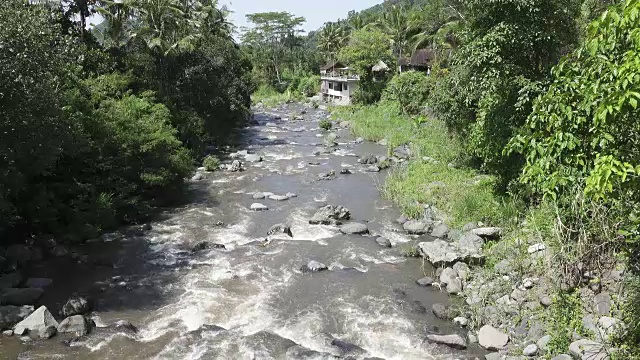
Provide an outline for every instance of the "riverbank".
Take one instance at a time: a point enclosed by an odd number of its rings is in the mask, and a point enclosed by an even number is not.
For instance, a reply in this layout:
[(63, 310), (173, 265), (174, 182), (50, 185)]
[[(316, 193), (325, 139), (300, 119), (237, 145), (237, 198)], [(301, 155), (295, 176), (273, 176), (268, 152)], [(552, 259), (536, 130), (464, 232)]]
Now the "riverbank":
[[(443, 289), (462, 300), (463, 306), (448, 309), (442, 316), (468, 328), (467, 338), (472, 342), (479, 341), (481, 346), (498, 353), (486, 357), (496, 359), (506, 355), (561, 359), (571, 356), (580, 359), (586, 352), (608, 358), (622, 328), (625, 315), (621, 310), (624, 267), (615, 258), (611, 249), (587, 258), (584, 250), (572, 245), (558, 220), (557, 210), (550, 202), (527, 208), (516, 199), (494, 192), (495, 179), (468, 167), (460, 140), (449, 135), (444, 122), (431, 118), (410, 119), (400, 115), (393, 104), (381, 104), (373, 107), (335, 109), (333, 116), (339, 123), (350, 126), (354, 135), (386, 145), (391, 156), (401, 146), (407, 144), (411, 154), (409, 163), (395, 167), (381, 190), (384, 195), (402, 208), (407, 218), (425, 223), (430, 234), (442, 240), (419, 243), (421, 255), (439, 269), (432, 275)], [(572, 269), (571, 265), (584, 256), (584, 269), (598, 263), (600, 272)], [(461, 243), (475, 243), (478, 252), (469, 257)], [(589, 214), (600, 214), (603, 234), (611, 231), (605, 228), (607, 214), (603, 209)], [(577, 196), (575, 206), (577, 217), (587, 205)], [(471, 264), (471, 271), (458, 264), (451, 266), (459, 260)], [(586, 240), (578, 245), (589, 248), (590, 244)]]

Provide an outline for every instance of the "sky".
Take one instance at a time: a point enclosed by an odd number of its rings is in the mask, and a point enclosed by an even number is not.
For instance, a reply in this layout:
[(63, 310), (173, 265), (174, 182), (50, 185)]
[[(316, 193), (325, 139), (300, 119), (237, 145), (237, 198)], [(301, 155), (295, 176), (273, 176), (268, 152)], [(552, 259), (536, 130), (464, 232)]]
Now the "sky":
[(226, 5), (234, 12), (231, 16), (231, 20), (239, 29), (244, 26), (248, 26), (245, 15), (259, 12), (286, 11), (296, 16), (303, 16), (307, 21), (303, 27), (305, 31), (311, 31), (319, 29), (325, 22), (334, 21), (340, 18), (345, 19), (349, 11), (353, 10), (360, 11), (383, 2), (382, 0), (323, 0), (319, 1), (305, 0), (221, 0), (220, 3)]

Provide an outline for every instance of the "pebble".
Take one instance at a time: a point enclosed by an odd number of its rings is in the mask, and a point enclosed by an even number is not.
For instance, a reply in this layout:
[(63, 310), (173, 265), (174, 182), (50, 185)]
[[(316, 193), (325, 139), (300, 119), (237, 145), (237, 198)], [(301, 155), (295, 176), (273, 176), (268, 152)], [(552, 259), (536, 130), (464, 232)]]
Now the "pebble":
[(469, 321), (467, 318), (463, 317), (457, 317), (453, 319), (453, 322), (457, 325), (461, 327), (465, 327), (467, 326)]
[(434, 284), (434, 279), (433, 279), (429, 277), (423, 277), (425, 278), (418, 279), (416, 282), (419, 286), (426, 287), (432, 286), (433, 282)]
[(523, 351), (523, 355), (526, 356), (531, 357), (535, 356), (538, 352), (538, 346), (535, 344), (531, 344), (527, 346), (526, 346)]
[(10, 330), (6, 330), (2, 332), (3, 335), (8, 336), (13, 336), (13, 330), (9, 329)]
[(289, 191), (286, 195), (286, 197), (291, 198), (296, 198), (298, 195), (294, 193), (290, 192)]
[(540, 243), (538, 244), (532, 245), (528, 247), (528, 253), (531, 254), (538, 252), (543, 251), (547, 248), (546, 247), (544, 244)]
[(268, 210), (268, 207), (265, 205), (258, 203), (253, 203), (250, 208), (251, 210), (258, 211), (264, 211)]

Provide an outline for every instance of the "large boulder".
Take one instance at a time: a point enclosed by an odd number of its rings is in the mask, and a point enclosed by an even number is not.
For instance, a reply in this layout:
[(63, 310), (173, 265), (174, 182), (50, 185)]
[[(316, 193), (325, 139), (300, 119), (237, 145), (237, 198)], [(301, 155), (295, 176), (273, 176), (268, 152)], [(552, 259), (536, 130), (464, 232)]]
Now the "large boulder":
[(36, 303), (42, 296), (44, 294), (44, 290), (37, 288), (12, 288), (10, 289), (6, 289), (0, 296), (0, 305), (14, 305), (18, 306), (27, 305), (32, 305)]
[(58, 325), (57, 330), (58, 333), (74, 333), (78, 336), (82, 336), (86, 335), (91, 332), (92, 326), (92, 322), (88, 319), (82, 315), (73, 315), (65, 319)]
[(308, 264), (302, 266), (300, 269), (303, 273), (313, 273), (328, 270), (328, 267), (324, 264), (314, 260), (308, 262)]
[(51, 331), (49, 329), (54, 326), (57, 330), (58, 325), (59, 325), (52, 315), (45, 306), (42, 306), (39, 308), (26, 318), (17, 324), (14, 328), (14, 333), (18, 335), (24, 335), (30, 332), (36, 334), (46, 334)]
[(420, 250), (423, 257), (427, 259), (433, 265), (453, 263), (464, 259), (464, 257), (456, 246), (443, 240), (438, 239), (431, 242), (422, 242), (418, 244)]
[(377, 163), (378, 161), (377, 157), (375, 155), (371, 154), (368, 154), (363, 156), (357, 161), (361, 164), (366, 165), (373, 165)]
[(239, 172), (244, 171), (244, 167), (241, 161), (237, 160), (235, 160), (227, 167), (228, 171), (233, 172)]
[(476, 228), (470, 231), (472, 233), (486, 239), (495, 239), (500, 237), (502, 232), (502, 229), (497, 227), (486, 227), (482, 228)]
[(608, 360), (609, 356), (606, 350), (603, 345), (597, 342), (585, 339), (581, 339), (574, 342), (570, 344), (569, 349), (570, 354), (576, 359), (601, 360)]
[(392, 246), (390, 240), (384, 237), (379, 237), (376, 239), (376, 243), (381, 246), (387, 248), (391, 248)]
[(309, 221), (310, 224), (315, 225), (337, 225), (341, 224), (345, 220), (349, 220), (351, 216), (349, 210), (341, 206), (337, 206), (327, 205), (317, 211)]
[(439, 224), (432, 230), (431, 235), (432, 236), (438, 238), (445, 238), (449, 232), (450, 231), (449, 227), (445, 224)]
[(475, 257), (482, 253), (482, 247), (484, 244), (484, 240), (479, 236), (475, 234), (471, 233), (465, 233), (458, 241), (458, 247), (462, 253), (467, 256)]
[(497, 351), (501, 350), (505, 348), (509, 341), (509, 337), (507, 334), (500, 331), (489, 325), (485, 325), (479, 330), (478, 338), (480, 346), (490, 351)]
[(255, 163), (263, 161), (263, 159), (260, 155), (254, 154), (247, 154), (244, 159), (245, 159), (246, 162)]
[(451, 268), (445, 268), (442, 272), (440, 276), (440, 282), (446, 284), (446, 289), (449, 294), (459, 294), (462, 290), (462, 283), (458, 276), (457, 272)]
[(429, 231), (430, 225), (429, 223), (421, 221), (415, 220), (411, 220), (409, 221), (408, 221), (403, 224), (403, 228), (406, 232), (410, 234), (421, 235), (425, 234)]
[(23, 320), (33, 312), (34, 308), (31, 306), (16, 306), (11, 305), (7, 306), (0, 306), (0, 330), (12, 329), (16, 324)]
[(436, 303), (432, 305), (432, 311), (435, 316), (439, 319), (444, 320), (450, 320), (449, 308), (445, 305), (440, 303)]
[(88, 299), (84, 297), (77, 295), (72, 295), (63, 306), (61, 310), (61, 314), (66, 318), (75, 315), (85, 315), (91, 312), (92, 308), (92, 302)]
[(344, 234), (352, 234), (361, 235), (366, 234), (369, 232), (368, 228), (365, 224), (359, 223), (354, 223), (349, 223), (341, 226), (340, 228), (340, 232)]
[(443, 335), (429, 334), (426, 338), (430, 341), (439, 344), (445, 345), (452, 348), (462, 350), (466, 349), (467, 345), (466, 340), (459, 335), (455, 334), (449, 335)]
[(259, 203), (253, 203), (250, 207), (251, 210), (256, 211), (264, 211), (268, 210), (268, 207), (266, 205)]

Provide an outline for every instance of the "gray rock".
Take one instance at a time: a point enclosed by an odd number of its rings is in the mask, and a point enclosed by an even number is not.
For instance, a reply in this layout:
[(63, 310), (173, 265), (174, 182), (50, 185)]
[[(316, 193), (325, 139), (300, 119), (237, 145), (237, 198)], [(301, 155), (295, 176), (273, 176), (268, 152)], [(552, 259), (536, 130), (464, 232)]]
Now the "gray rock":
[(550, 307), (553, 302), (552, 298), (549, 296), (545, 294), (541, 294), (539, 297), (540, 304), (544, 306), (545, 307)]
[(565, 354), (561, 354), (552, 358), (551, 360), (573, 360), (573, 358), (569, 355)]
[(328, 353), (320, 352), (309, 349), (299, 345), (295, 345), (287, 349), (284, 360), (337, 360), (341, 359), (337, 357)]
[(36, 334), (40, 334), (40, 331), (46, 332), (48, 328), (52, 326), (57, 329), (58, 324), (57, 322), (45, 306), (42, 306), (35, 311), (26, 318), (16, 325), (14, 329), (14, 333), (21, 335), (31, 332)]
[(241, 161), (237, 160), (235, 160), (227, 167), (228, 171), (233, 172), (239, 172), (244, 171), (244, 167)]
[(467, 335), (467, 336), (469, 343), (476, 344), (478, 341), (477, 336), (470, 331)]
[(594, 298), (594, 302), (596, 310), (597, 315), (608, 315), (611, 311), (611, 298), (610, 294), (606, 292), (601, 292), (603, 293), (597, 294)]
[(130, 321), (124, 320), (120, 320), (110, 325), (109, 328), (116, 332), (123, 333), (130, 335), (134, 335), (138, 333), (138, 328), (131, 323)]
[(265, 199), (266, 197), (264, 193), (258, 192), (259, 193), (255, 193), (252, 197), (256, 200)]
[(469, 232), (477, 228), (478, 228), (478, 224), (474, 222), (471, 222), (464, 225), (462, 230), (464, 231), (462, 232)]
[(376, 143), (379, 145), (384, 146), (388, 146), (388, 140), (385, 138), (380, 140)]
[(90, 320), (81, 315), (73, 315), (65, 319), (58, 325), (57, 330), (58, 333), (74, 333), (78, 336), (82, 336), (86, 335), (91, 332), (91, 324), (92, 324)]
[(346, 208), (341, 206), (337, 206), (327, 205), (317, 211), (309, 221), (310, 224), (315, 225), (338, 225), (342, 223), (342, 221), (349, 220), (351, 216), (350, 211)]
[(439, 344), (445, 345), (454, 349), (463, 350), (467, 348), (467, 344), (464, 338), (459, 335), (455, 334), (449, 335), (443, 335), (429, 334), (426, 338), (430, 341)]
[(419, 286), (426, 287), (431, 287), (435, 280), (429, 277), (423, 277), (425, 278), (418, 279), (416, 282)]
[(269, 209), (266, 205), (258, 203), (253, 203), (250, 207), (251, 210), (256, 211), (265, 211)]
[(410, 234), (421, 235), (426, 234), (429, 230), (429, 224), (425, 222), (414, 220), (409, 220), (403, 224), (403, 228), (406, 232)]
[(62, 307), (61, 314), (66, 318), (75, 315), (85, 315), (91, 312), (92, 308), (92, 302), (88, 299), (84, 297), (77, 295), (72, 295)]
[(509, 342), (509, 338), (507, 334), (500, 331), (489, 325), (485, 325), (480, 329), (478, 337), (480, 346), (490, 351), (498, 351), (504, 349)]
[(398, 224), (403, 225), (410, 220), (404, 215), (401, 215), (396, 221)]
[(38, 336), (42, 339), (49, 339), (54, 336), (57, 332), (57, 330), (56, 326), (52, 325), (51, 326), (47, 326), (39, 329), (38, 332)]
[(523, 353), (524, 356), (531, 357), (535, 356), (538, 352), (538, 346), (535, 344), (529, 344), (524, 348)]
[(516, 288), (516, 289), (513, 290), (510, 296), (514, 300), (518, 303), (520, 304), (524, 302), (526, 300), (527, 294), (526, 292)]
[(453, 265), (453, 270), (455, 270), (461, 280), (466, 280), (470, 272), (470, 269), (468, 265), (462, 262), (458, 262)]
[(471, 234), (472, 233), (479, 236), (483, 238), (492, 239), (498, 238), (501, 236), (502, 230), (501, 228), (495, 227), (485, 227), (483, 228), (478, 228), (471, 230)]
[(436, 303), (432, 305), (432, 311), (435, 316), (439, 319), (444, 320), (450, 320), (449, 311), (448, 307), (445, 305), (440, 303)]
[(364, 142), (364, 138), (360, 137), (356, 138), (354, 142), (357, 144), (360, 144)]
[(296, 198), (298, 195), (294, 193), (290, 192), (289, 192), (285, 195), (289, 198)]
[(308, 262), (308, 264), (302, 266), (300, 270), (304, 273), (313, 273), (328, 270), (328, 268), (326, 265), (316, 261), (313, 260)]
[(621, 321), (615, 318), (610, 317), (606, 316), (599, 317), (598, 323), (599, 333), (604, 334), (605, 338), (608, 338), (614, 335), (619, 331), (624, 328), (624, 327)]
[(378, 237), (376, 240), (376, 241), (379, 245), (383, 247), (390, 248), (392, 247), (390, 240), (384, 237)]
[(204, 174), (197, 172), (191, 179), (191, 181), (194, 182), (199, 181), (205, 179), (205, 178)]
[(431, 236), (438, 238), (445, 238), (449, 232), (449, 227), (445, 224), (439, 224), (433, 230), (432, 229)]
[(32, 288), (36, 288), (45, 289), (52, 285), (53, 281), (52, 279), (44, 278), (29, 278), (25, 283), (24, 287)]
[(453, 319), (453, 322), (457, 325), (461, 327), (465, 327), (468, 326), (469, 321), (467, 318), (463, 317), (457, 317)]
[(33, 306), (22, 306), (22, 307), (10, 305), (8, 306), (0, 306), (0, 330), (9, 329), (14, 327), (18, 323), (23, 320), (34, 311)]
[(342, 225), (340, 228), (340, 232), (344, 234), (354, 234), (361, 235), (366, 234), (369, 232), (368, 228), (365, 224), (359, 223), (347, 223), (349, 224)]
[(20, 340), (23, 344), (29, 343), (33, 341), (31, 337), (27, 336), (22, 336), (21, 335)]
[(504, 360), (502, 355), (499, 353), (491, 353), (485, 355), (485, 360)]
[(19, 273), (18, 272), (14, 272), (0, 277), (0, 289), (14, 288), (18, 287), (22, 284), (24, 280), (23, 276)]
[(528, 253), (531, 254), (532, 254), (543, 251), (547, 248), (546, 247), (544, 244), (540, 243), (536, 244), (535, 244), (528, 247)]
[(458, 241), (458, 246), (462, 253), (469, 256), (472, 255), (476, 255), (481, 253), (484, 244), (484, 240), (480, 237), (472, 233), (465, 233)]
[(406, 146), (399, 146), (392, 151), (393, 155), (399, 159), (403, 159), (404, 160), (408, 159), (411, 155), (411, 150)]
[(342, 168), (340, 172), (340, 174), (344, 175), (348, 175), (352, 174), (351, 170), (350, 170), (346, 168)]
[(463, 236), (463, 233), (460, 231), (456, 229), (450, 229), (447, 235), (447, 238), (449, 241), (456, 242)]
[(63, 257), (68, 255), (69, 253), (69, 251), (62, 245), (56, 245), (52, 251), (52, 255), (56, 256), (57, 257)]
[(511, 264), (511, 261), (507, 259), (504, 259), (496, 263), (494, 267), (494, 271), (501, 275), (510, 275), (513, 270), (513, 268)]
[(330, 171), (326, 173), (321, 173), (318, 175), (318, 179), (321, 180), (332, 180), (336, 178), (336, 172), (333, 170)]
[(272, 195), (268, 197), (270, 200), (279, 201), (284, 201), (289, 200), (289, 197), (282, 195)]
[(605, 360), (610, 359), (603, 345), (597, 342), (585, 339), (580, 339), (570, 344), (569, 349), (570, 354), (576, 359), (601, 360)]
[(369, 172), (380, 172), (381, 170), (381, 168), (376, 165), (372, 165), (368, 167), (367, 167), (366, 171)]
[(460, 252), (457, 247), (443, 240), (436, 240), (431, 242), (422, 242), (418, 244), (421, 254), (433, 265), (453, 263), (464, 259), (463, 255)]
[(244, 159), (247, 162), (255, 163), (263, 161), (263, 159), (260, 155), (254, 154), (247, 154)]
[(5, 336), (9, 336), (7, 337), (13, 336), (13, 330), (6, 330), (1, 333)]
[(446, 284), (446, 289), (449, 294), (459, 294), (462, 290), (462, 283), (458, 276), (457, 272), (451, 268), (445, 268), (440, 275), (440, 282)]
[(548, 350), (548, 345), (551, 340), (551, 336), (549, 335), (545, 335), (536, 342), (536, 346), (537, 345), (539, 349), (546, 351)]
[(368, 154), (363, 156), (357, 161), (361, 164), (366, 165), (372, 165), (377, 164), (378, 160), (376, 156), (372, 154)]
[(44, 290), (36, 288), (13, 288), (7, 289), (0, 295), (0, 305), (14, 305), (18, 306), (27, 305), (32, 305), (36, 303), (42, 296), (44, 294)]

